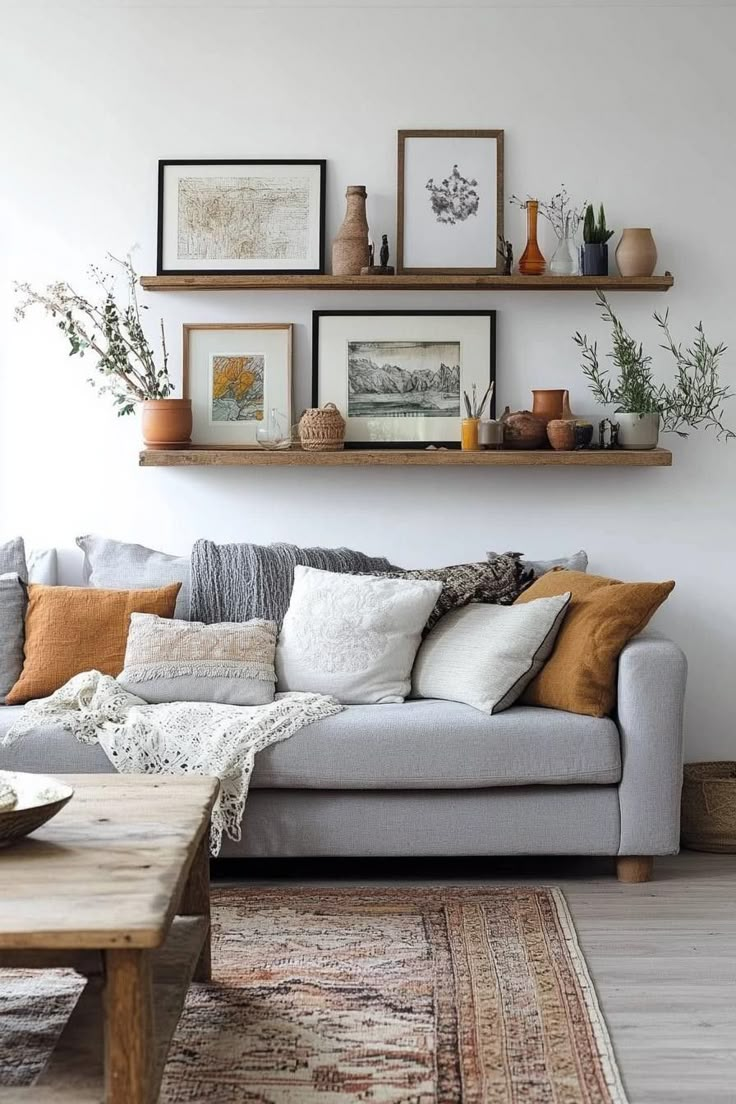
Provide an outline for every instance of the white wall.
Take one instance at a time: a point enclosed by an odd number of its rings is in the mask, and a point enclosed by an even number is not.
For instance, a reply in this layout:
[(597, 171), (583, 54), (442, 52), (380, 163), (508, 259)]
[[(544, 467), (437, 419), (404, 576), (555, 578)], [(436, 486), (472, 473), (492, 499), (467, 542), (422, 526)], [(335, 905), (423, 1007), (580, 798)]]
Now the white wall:
[[(736, 448), (701, 437), (675, 442), (672, 470), (197, 470), (139, 470), (137, 421), (117, 419), (85, 384), (85, 363), (70, 359), (47, 320), (13, 323), (11, 279), (83, 278), (85, 264), (138, 242), (138, 269), (155, 272), (156, 164), (158, 157), (327, 157), (329, 238), (341, 219), (347, 183), (366, 184), (373, 235), (394, 231), (396, 129), (404, 127), (505, 127), (506, 191), (550, 195), (563, 181), (577, 197), (605, 201), (610, 226), (652, 225), (664, 267), (676, 273), (676, 288), (666, 296), (617, 295), (616, 302), (630, 327), (655, 349), (652, 309), (668, 306), (681, 336), (701, 317), (710, 336), (736, 346), (734, 305), (734, 10), (719, 5), (603, 4), (540, 6), (322, 4), (291, 4), (8, 4), (1, 10), (0, 71), (3, 170), (0, 176), (0, 537), (23, 532), (31, 542), (72, 547), (75, 534), (92, 531), (182, 552), (196, 539), (345, 543), (416, 566), (480, 557), (488, 546), (543, 556), (586, 547), (594, 570), (628, 579), (677, 579), (677, 588), (656, 623), (682, 643), (689, 656), (688, 757), (731, 757), (736, 752), (731, 683), (736, 634), (734, 567)], [(151, 295), (152, 320), (165, 315), (178, 373), (182, 321), (284, 320), (296, 323), (296, 407), (309, 401), (311, 308), (495, 307), (498, 311), (498, 392), (501, 405), (528, 406), (531, 386), (569, 386), (577, 412), (591, 411), (570, 334), (578, 328), (606, 338), (590, 295), (430, 295), (246, 294), (222, 293)], [(519, 254), (524, 238), (523, 215), (507, 207), (507, 228)], [(735, 359), (729, 354), (726, 374), (736, 386)], [(64, 563), (71, 579), (78, 567), (70, 552)]]

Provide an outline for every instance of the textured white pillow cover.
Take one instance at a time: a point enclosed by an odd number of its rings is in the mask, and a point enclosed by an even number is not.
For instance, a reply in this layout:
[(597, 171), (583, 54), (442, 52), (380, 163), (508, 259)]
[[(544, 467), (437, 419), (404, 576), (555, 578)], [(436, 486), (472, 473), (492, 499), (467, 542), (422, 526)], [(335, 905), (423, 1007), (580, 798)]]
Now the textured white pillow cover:
[(117, 679), (125, 689), (152, 704), (181, 701), (201, 701), (240, 706), (255, 706), (273, 702), (276, 677), (274, 663), (277, 629), (274, 622), (259, 620), (235, 623), (208, 624), (163, 618), (156, 615), (133, 613), (131, 617), (123, 670)]
[(426, 637), (417, 655), (413, 673), (413, 697), (444, 699), (464, 703), (490, 714), (498, 713), (512, 705), (540, 670), (552, 652), (557, 634), (567, 611), (571, 596), (569, 592), (559, 596), (542, 598), (519, 605), (473, 604), (446, 614)]
[(423, 629), (442, 589), (441, 582), (345, 575), (297, 565), (290, 604), (283, 623), (276, 651), (276, 668), (279, 691), (307, 691), (332, 695), (344, 704), (402, 703), (411, 686), (411, 671)]

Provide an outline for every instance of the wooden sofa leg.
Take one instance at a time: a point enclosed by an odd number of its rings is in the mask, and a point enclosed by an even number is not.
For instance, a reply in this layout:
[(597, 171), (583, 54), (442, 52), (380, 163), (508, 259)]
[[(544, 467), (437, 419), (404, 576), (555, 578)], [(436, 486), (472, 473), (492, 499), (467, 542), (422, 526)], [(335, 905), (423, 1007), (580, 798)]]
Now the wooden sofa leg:
[(652, 877), (654, 859), (650, 856), (618, 856), (616, 860), (618, 882), (626, 883), (642, 883), (650, 881)]

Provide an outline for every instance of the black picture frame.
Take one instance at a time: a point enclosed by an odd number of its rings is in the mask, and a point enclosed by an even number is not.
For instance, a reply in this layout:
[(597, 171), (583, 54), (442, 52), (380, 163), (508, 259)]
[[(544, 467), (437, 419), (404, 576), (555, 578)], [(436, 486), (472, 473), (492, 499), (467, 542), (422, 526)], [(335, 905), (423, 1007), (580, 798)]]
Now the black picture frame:
[[(489, 383), (496, 381), (496, 344), (497, 314), (496, 310), (470, 309), (444, 310), (430, 309), (400, 310), (313, 310), (312, 315), (312, 406), (317, 407), (320, 403), (319, 384), (320, 380), (319, 343), (320, 319), (330, 317), (482, 317), (489, 319)], [(431, 441), (372, 441), (359, 442), (346, 440), (345, 449), (426, 449), (430, 444), (438, 448), (461, 449), (460, 441), (435, 440)], [(489, 409), (490, 416), (494, 418), (496, 407), (495, 385)]]
[[(326, 165), (326, 159), (167, 159), (158, 161), (157, 236), (157, 275), (189, 275), (220, 276), (229, 275), (320, 275), (325, 273)], [(306, 166), (317, 167), (319, 171), (319, 261), (317, 267), (285, 269), (281, 268), (188, 268), (184, 269), (164, 267), (165, 174), (168, 166), (202, 166), (206, 165), (217, 166)]]

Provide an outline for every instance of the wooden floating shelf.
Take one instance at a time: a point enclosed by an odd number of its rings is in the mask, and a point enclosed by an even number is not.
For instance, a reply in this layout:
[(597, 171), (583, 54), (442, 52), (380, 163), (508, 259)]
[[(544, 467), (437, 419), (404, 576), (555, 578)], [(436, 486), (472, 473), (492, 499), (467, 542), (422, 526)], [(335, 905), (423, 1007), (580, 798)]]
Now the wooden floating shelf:
[(138, 461), (142, 467), (240, 466), (310, 467), (427, 466), (464, 467), (543, 467), (669, 467), (672, 463), (671, 451), (660, 448), (649, 450), (582, 450), (578, 451), (528, 450), (479, 451), (410, 449), (406, 450), (380, 449), (350, 449), (332, 452), (307, 452), (297, 448), (279, 451), (192, 447), (180, 450), (142, 450)]
[(414, 275), (372, 276), (294, 275), (176, 275), (142, 276), (139, 283), (148, 291), (217, 290), (249, 290), (296, 291), (300, 290), (343, 291), (593, 291), (612, 291), (665, 292), (674, 285), (674, 276), (666, 271), (663, 276), (627, 278), (616, 276), (597, 277), (585, 276), (533, 276)]

